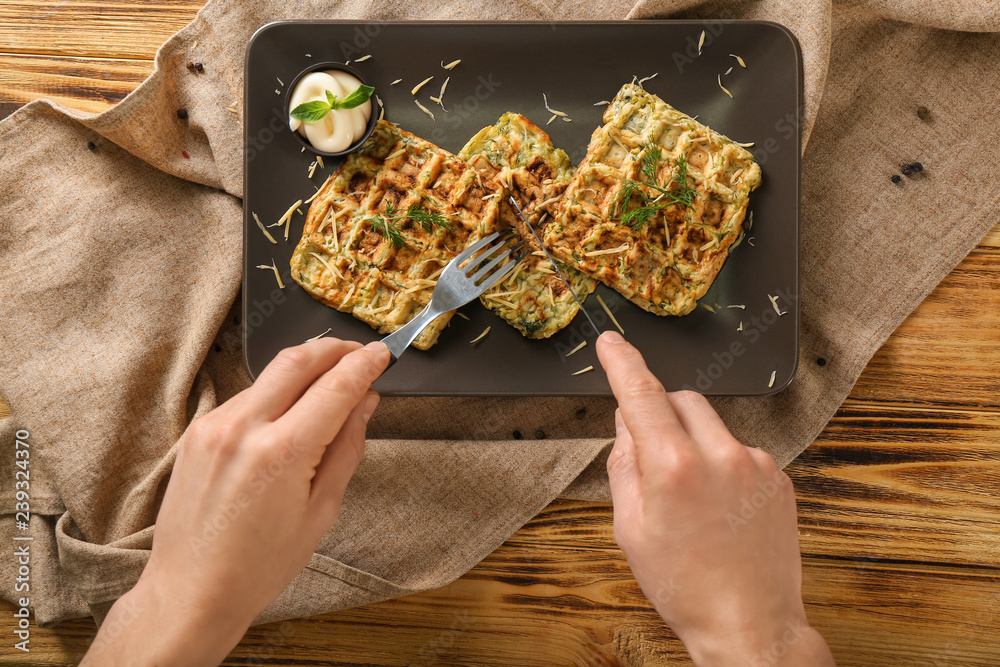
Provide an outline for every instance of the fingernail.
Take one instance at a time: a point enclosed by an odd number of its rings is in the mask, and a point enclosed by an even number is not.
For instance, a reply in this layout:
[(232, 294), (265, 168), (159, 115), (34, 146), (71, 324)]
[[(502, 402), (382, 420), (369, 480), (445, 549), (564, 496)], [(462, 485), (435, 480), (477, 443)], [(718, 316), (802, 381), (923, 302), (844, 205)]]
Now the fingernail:
[(380, 396), (377, 394), (370, 394), (364, 399), (364, 403), (362, 411), (362, 417), (364, 422), (367, 423), (371, 417), (380, 401)]
[(621, 434), (625, 427), (623, 419), (621, 415), (620, 409), (616, 408), (615, 413), (615, 420), (616, 436)]
[(374, 341), (364, 346), (364, 349), (380, 354), (389, 350), (387, 347), (382, 341)]
[(626, 341), (622, 335), (616, 331), (611, 330), (607, 330), (602, 333), (599, 337), (599, 339), (604, 339), (607, 343), (611, 343), (616, 344), (625, 343)]

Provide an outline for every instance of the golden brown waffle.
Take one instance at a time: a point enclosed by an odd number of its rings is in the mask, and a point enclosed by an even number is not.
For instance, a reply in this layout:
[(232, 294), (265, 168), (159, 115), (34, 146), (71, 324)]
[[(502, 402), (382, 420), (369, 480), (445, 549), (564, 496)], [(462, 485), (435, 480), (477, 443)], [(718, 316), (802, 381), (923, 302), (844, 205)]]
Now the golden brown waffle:
[[(569, 324), (580, 308), (517, 211), (507, 201), (507, 193), (512, 193), (525, 214), (536, 226), (542, 216), (554, 214), (559, 199), (572, 178), (574, 169), (565, 152), (554, 147), (548, 135), (522, 115), (506, 112), (494, 125), (486, 127), (474, 136), (458, 154), (480, 173), (485, 185), (504, 190), (499, 198), (501, 225), (515, 227), (521, 237), (536, 250), (524, 259), (511, 275), (481, 297), (482, 303), (529, 338), (547, 338)], [(562, 263), (560, 268), (581, 302), (596, 288), (596, 280)]]
[[(545, 226), (543, 239), (553, 256), (604, 282), (644, 309), (659, 315), (682, 315), (691, 311), (709, 288), (741, 233), (750, 193), (761, 183), (761, 169), (747, 150), (677, 110), (635, 84), (625, 84), (605, 111), (602, 125), (593, 133), (587, 154), (562, 198), (556, 217)], [(623, 203), (619, 194), (628, 180), (642, 181), (641, 164), (650, 144), (661, 147), (661, 158), (655, 166), (657, 183), (679, 192), (683, 189), (673, 180), (686, 164), (688, 188), (694, 188), (693, 207), (676, 204), (659, 210), (649, 221), (634, 228), (616, 219), (645, 202), (638, 194)], [(650, 188), (640, 188), (649, 200), (660, 194)]]
[[(382, 333), (392, 333), (414, 317), (429, 302), (436, 280), (446, 264), (466, 247), (497, 229), (499, 203), (494, 190), (486, 189), (476, 170), (454, 155), (388, 122), (379, 121), (372, 136), (326, 181), (314, 199), (307, 214), (302, 237), (290, 261), (292, 277), (316, 299), (329, 306), (352, 314)], [(424, 350), (433, 345), (453, 314), (441, 315), (419, 335), (413, 346)], [(411, 205), (426, 214), (438, 214), (450, 230), (441, 225), (405, 216)]]

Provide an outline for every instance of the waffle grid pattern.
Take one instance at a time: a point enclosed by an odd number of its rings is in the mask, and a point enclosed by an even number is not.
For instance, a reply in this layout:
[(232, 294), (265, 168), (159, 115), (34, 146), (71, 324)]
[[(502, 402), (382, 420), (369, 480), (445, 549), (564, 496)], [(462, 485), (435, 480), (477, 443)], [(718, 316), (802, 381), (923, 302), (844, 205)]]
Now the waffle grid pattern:
[[(682, 315), (690, 312), (712, 283), (741, 234), (751, 192), (761, 183), (761, 170), (749, 151), (672, 107), (636, 84), (625, 84), (605, 111), (604, 124), (593, 133), (587, 154), (563, 196), (556, 217), (546, 226), (544, 241), (554, 255), (617, 290), (639, 306), (658, 315)], [(679, 205), (661, 209), (651, 221), (635, 230), (617, 221), (623, 210), (619, 195), (627, 180), (643, 181), (640, 168), (645, 149), (653, 143), (663, 151), (656, 172), (659, 185), (669, 184), (677, 173), (681, 156), (687, 163), (688, 184), (696, 190), (693, 210)], [(639, 205), (637, 196), (627, 206)], [(650, 197), (658, 194), (647, 187)]]
[[(410, 320), (429, 302), (436, 280), (446, 264), (463, 249), (498, 228), (499, 212), (496, 190), (490, 189), (467, 163), (456, 156), (387, 122), (380, 121), (373, 135), (363, 147), (351, 155), (324, 184), (309, 207), (301, 239), (291, 259), (292, 277), (320, 302), (366, 322), (381, 333), (392, 333)], [(449, 313), (438, 318), (422, 332), (413, 345), (424, 350), (433, 345), (453, 314)], [(444, 216), (451, 229), (431, 224), (430, 229), (404, 216), (410, 205)], [(398, 246), (379, 228), (377, 215), (395, 225), (406, 245)]]
[[(535, 225), (542, 216), (554, 213), (561, 195), (572, 178), (573, 167), (565, 153), (554, 147), (547, 133), (520, 114), (507, 112), (493, 125), (483, 129), (458, 153), (479, 171), (484, 181), (501, 189), (500, 214), (501, 226), (515, 227), (519, 236), (536, 251), (525, 258), (510, 276), (481, 297), (481, 303), (529, 338), (547, 338), (568, 325), (579, 311), (579, 306), (517, 212), (506, 198), (511, 192), (525, 214)], [(597, 281), (569, 266), (561, 265), (560, 269), (581, 301), (594, 290)]]

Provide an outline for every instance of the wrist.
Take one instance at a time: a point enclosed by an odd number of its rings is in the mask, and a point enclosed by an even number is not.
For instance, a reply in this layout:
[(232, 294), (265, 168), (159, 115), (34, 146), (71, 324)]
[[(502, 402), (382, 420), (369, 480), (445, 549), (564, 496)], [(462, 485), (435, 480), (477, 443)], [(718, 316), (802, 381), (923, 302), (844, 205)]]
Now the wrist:
[(240, 640), (252, 620), (214, 610), (203, 601), (184, 599), (154, 576), (144, 572), (136, 586), (114, 603), (89, 651), (83, 665), (156, 665), (162, 667), (181, 665), (194, 667), (200, 665), (213, 666), (219, 664)]
[(772, 667), (787, 665), (816, 667), (835, 664), (823, 637), (810, 626), (804, 614), (787, 618), (784, 623), (772, 624), (757, 628), (740, 630), (728, 633), (715, 633), (709, 632), (687, 633), (681, 638), (695, 663), (699, 667), (725, 666)]
[(203, 590), (190, 590), (152, 572), (145, 572), (129, 595), (134, 595), (137, 603), (148, 608), (162, 635), (156, 642), (157, 654), (161, 660), (150, 660), (150, 664), (163, 665), (217, 665), (239, 643), (253, 619), (253, 615), (246, 617), (246, 611), (226, 604), (225, 593), (216, 594)]

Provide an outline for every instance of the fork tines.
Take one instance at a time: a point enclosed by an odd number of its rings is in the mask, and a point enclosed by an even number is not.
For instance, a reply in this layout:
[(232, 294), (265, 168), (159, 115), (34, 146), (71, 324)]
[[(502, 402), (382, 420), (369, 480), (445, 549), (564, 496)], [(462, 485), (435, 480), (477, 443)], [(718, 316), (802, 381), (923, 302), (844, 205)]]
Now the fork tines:
[[(497, 282), (531, 251), (526, 250), (511, 261), (506, 262), (511, 255), (519, 251), (526, 243), (516, 235), (510, 235), (511, 229), (506, 228), (488, 236), (465, 251), (470, 256), (475, 255), (461, 268), (464, 275), (471, 279), (473, 283), (484, 289), (488, 289)], [(518, 240), (512, 247), (507, 245), (513, 240)]]

